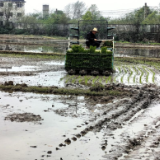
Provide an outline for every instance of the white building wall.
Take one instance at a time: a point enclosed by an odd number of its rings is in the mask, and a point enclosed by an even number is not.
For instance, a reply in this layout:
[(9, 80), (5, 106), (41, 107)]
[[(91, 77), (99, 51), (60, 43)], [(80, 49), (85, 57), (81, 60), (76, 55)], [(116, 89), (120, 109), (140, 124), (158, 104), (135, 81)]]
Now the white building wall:
[[(2, 23), (2, 20), (4, 25), (7, 20), (7, 18), (9, 22), (13, 22), (13, 23), (17, 22), (24, 16), (25, 12), (25, 2), (23, 1), (16, 1), (12, 0), (12, 1), (7, 0), (9, 1), (6, 0), (2, 1), (4, 0), (0, 0), (0, 20)], [(10, 16), (9, 17), (9, 18), (6, 17)]]

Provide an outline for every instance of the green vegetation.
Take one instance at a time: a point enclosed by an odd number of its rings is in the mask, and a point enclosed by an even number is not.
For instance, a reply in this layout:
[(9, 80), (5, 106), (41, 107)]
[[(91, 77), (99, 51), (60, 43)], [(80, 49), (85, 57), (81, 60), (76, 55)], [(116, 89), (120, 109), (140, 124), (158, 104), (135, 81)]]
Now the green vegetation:
[(133, 72), (130, 67), (129, 65), (128, 68), (129, 72), (130, 70), (130, 75), (128, 77), (128, 84), (130, 81), (131, 76), (132, 78)]
[(151, 71), (153, 75), (152, 78), (152, 82), (155, 83), (155, 72), (154, 71), (150, 69), (150, 73)]
[(99, 78), (99, 76), (97, 76), (93, 79), (92, 84), (95, 84)]
[(20, 85), (12, 86), (11, 84), (10, 86), (0, 85), (0, 89), (1, 91), (12, 92), (29, 92), (43, 94), (49, 94), (66, 95), (82, 95), (86, 96), (84, 95), (91, 96), (101, 96), (110, 95), (117, 96), (128, 95), (129, 93), (127, 91), (121, 92), (117, 90), (104, 90), (99, 92), (95, 91), (92, 91), (88, 89), (68, 89), (64, 88), (50, 87), (43, 87), (33, 86), (27, 87), (23, 87)]
[[(147, 73), (146, 77), (146, 81), (148, 84), (149, 73), (150, 72), (146, 71)], [(144, 69), (145, 69), (145, 68), (144, 67)]]
[(111, 82), (112, 78), (112, 76), (109, 76), (106, 81), (106, 84)]
[(65, 81), (66, 84), (70, 82), (72, 78), (71, 76), (67, 75)]
[(140, 84), (142, 84), (142, 78), (144, 74), (144, 72), (142, 68), (138, 67), (138, 69), (139, 69), (141, 73), (140, 78)]
[(85, 78), (84, 82), (86, 86), (88, 84), (88, 80), (92, 78), (89, 76), (85, 76)]
[(73, 83), (75, 83), (77, 79), (75, 78), (78, 76), (72, 76), (71, 83), (75, 84)]
[(113, 55), (111, 51), (107, 51), (107, 49), (106, 47), (102, 47), (101, 51), (106, 53), (100, 53), (100, 51), (95, 51), (96, 47), (91, 46), (89, 50), (85, 50), (82, 46), (78, 45), (74, 45), (73, 47), (72, 45), (72, 50), (68, 51), (68, 52), (66, 55), (66, 61), (65, 66), (66, 70), (72, 69), (77, 70), (102, 70), (100, 71), (107, 70), (111, 70), (113, 67)]
[(134, 57), (115, 57), (115, 59), (113, 60), (120, 62), (124, 62), (122, 63), (126, 62), (124, 63), (128, 62), (126, 63), (130, 62), (128, 63), (139, 64), (145, 64), (146, 65), (155, 67), (160, 68), (160, 59), (158, 58), (153, 58), (139, 57), (138, 58), (136, 57), (132, 58)]
[(63, 54), (56, 54), (58, 53), (52, 54), (47, 55), (49, 54), (45, 55), (46, 54), (31, 54), (26, 52), (25, 54), (24, 51), (21, 55), (21, 53), (16, 53), (16, 55), (13, 51), (13, 54), (9, 53), (0, 53), (0, 57), (12, 57), (21, 58), (25, 58), (40, 59), (49, 59), (53, 60), (51, 59), (55, 60), (59, 60), (64, 61), (65, 59), (65, 55)]
[(83, 80), (83, 76), (79, 76), (78, 79), (79, 84), (81, 84), (82, 80)]
[(111, 47), (112, 49), (113, 45), (113, 41), (105, 41), (103, 45), (105, 47), (106, 46), (107, 47)]
[[(86, 76), (80, 76), (76, 79), (80, 82), (78, 83), (85, 85), (90, 86), (97, 83), (103, 84), (112, 83), (127, 83), (127, 82), (132, 84), (133, 83), (142, 84), (150, 82), (151, 83), (155, 83), (155, 71), (149, 66), (152, 66), (159, 70), (160, 68), (160, 63), (159, 65), (160, 59), (158, 58), (151, 58), (133, 57), (135, 58), (127, 57), (115, 57), (116, 60), (115, 67), (117, 71), (116, 73), (110, 76), (95, 76), (97, 77), (85, 75)], [(150, 81), (149, 76), (152, 76), (152, 78)]]
[[(112, 24), (136, 24), (134, 25), (142, 24), (154, 24), (153, 21), (153, 17), (159, 17), (157, 16), (156, 16), (156, 12), (155, 12), (152, 10), (147, 6), (145, 8), (145, 6), (139, 9), (136, 9), (135, 11), (128, 13), (124, 16), (122, 17), (113, 19), (109, 21)], [(144, 14), (144, 9), (147, 12), (145, 13)], [(152, 19), (152, 23), (151, 22), (150, 20)], [(153, 14), (154, 12), (154, 16)]]
[(103, 54), (112, 54), (112, 52), (107, 50), (107, 47), (103, 46), (105, 47), (102, 47), (100, 51), (98, 50), (97, 52), (96, 47), (92, 46), (91, 45), (89, 49), (85, 49), (80, 45), (72, 45), (71, 48), (71, 50), (68, 50), (67, 53), (86, 53), (90, 54), (88, 53), (94, 54), (92, 53), (98, 54), (102, 53)]

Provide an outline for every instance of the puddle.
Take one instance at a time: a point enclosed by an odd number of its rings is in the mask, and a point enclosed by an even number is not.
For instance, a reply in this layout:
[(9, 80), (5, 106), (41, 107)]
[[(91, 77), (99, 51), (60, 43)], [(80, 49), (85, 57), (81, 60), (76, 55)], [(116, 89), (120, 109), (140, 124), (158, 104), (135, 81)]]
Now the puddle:
[(55, 72), (50, 72), (38, 73), (37, 75), (33, 76), (6, 76), (0, 77), (0, 81), (2, 82), (9, 81), (13, 81), (15, 84), (20, 83), (18, 84), (25, 83), (30, 86), (53, 86), (64, 87), (65, 85), (64, 81), (61, 81), (61, 80), (67, 73), (64, 71), (57, 71)]
[(46, 62), (45, 65), (60, 65), (64, 66), (65, 64), (65, 62), (55, 62), (51, 61), (53, 62)]
[(160, 58), (160, 49), (153, 49), (145, 48), (147, 49), (141, 48), (115, 48), (115, 56), (120, 57), (149, 57)]
[(66, 51), (66, 49), (67, 45), (62, 43), (62, 44), (53, 43), (52, 46), (38, 45), (24, 45), (8, 44), (0, 44), (0, 50), (9, 51), (15, 51), (28, 52), (41, 53), (45, 52), (43, 53), (65, 53)]
[(6, 67), (2, 68), (0, 66), (0, 72), (17, 72), (30, 71), (34, 71), (38, 69), (38, 67), (34, 66), (19, 66), (21, 67), (16, 67), (4, 68)]
[[(99, 159), (104, 159), (101, 158), (104, 153), (98, 144), (99, 144), (104, 133), (98, 133), (90, 132), (85, 136), (75, 142), (71, 141), (76, 145), (67, 145), (67, 148), (59, 147), (59, 151), (55, 150), (57, 146), (67, 138), (62, 136), (65, 135), (72, 138), (77, 133), (85, 127), (75, 130), (73, 130), (76, 126), (81, 125), (86, 119), (80, 117), (78, 118), (60, 116), (55, 114), (54, 110), (58, 108), (61, 109), (68, 108), (70, 103), (72, 104), (74, 100), (69, 99), (65, 96), (46, 95), (33, 94), (17, 93), (7, 94), (0, 91), (0, 110), (1, 114), (0, 121), (0, 134), (1, 142), (0, 151), (1, 153), (0, 158), (4, 160), (10, 159), (12, 154), (12, 160), (38, 159), (42, 159), (42, 157), (49, 159), (59, 160), (60, 158), (67, 159), (82, 160), (82, 159), (86, 160), (86, 157), (88, 160)], [(16, 122), (12, 122), (3, 119), (9, 114), (16, 113), (21, 114), (26, 112), (41, 116), (43, 120), (41, 124), (36, 124), (29, 122), (22, 122), (24, 123)], [(77, 98), (79, 102), (85, 101), (82, 96)], [(50, 109), (50, 112), (45, 112), (46, 109)], [(67, 104), (62, 102), (66, 99)], [(96, 145), (95, 141), (98, 143)], [(53, 154), (48, 154), (51, 152)], [(47, 156), (50, 155), (51, 157)]]

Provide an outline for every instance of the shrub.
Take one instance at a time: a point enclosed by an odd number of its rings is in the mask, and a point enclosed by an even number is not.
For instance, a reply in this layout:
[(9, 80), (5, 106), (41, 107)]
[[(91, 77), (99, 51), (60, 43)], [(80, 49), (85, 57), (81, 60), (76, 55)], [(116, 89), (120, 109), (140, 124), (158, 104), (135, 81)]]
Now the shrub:
[(108, 46), (109, 47), (113, 47), (113, 42), (111, 41), (105, 41), (103, 45), (104, 47)]
[(96, 46), (90, 46), (90, 48), (89, 52), (91, 53), (95, 53), (96, 49)]
[(84, 48), (80, 45), (74, 45), (70, 48), (72, 48), (72, 52), (75, 53), (84, 53)]
[(96, 84), (91, 87), (90, 86), (90, 91), (92, 91), (99, 92), (104, 90), (104, 86), (100, 83), (96, 83)]
[(101, 53), (104, 54), (108, 53), (107, 52), (107, 47), (102, 47), (101, 49)]

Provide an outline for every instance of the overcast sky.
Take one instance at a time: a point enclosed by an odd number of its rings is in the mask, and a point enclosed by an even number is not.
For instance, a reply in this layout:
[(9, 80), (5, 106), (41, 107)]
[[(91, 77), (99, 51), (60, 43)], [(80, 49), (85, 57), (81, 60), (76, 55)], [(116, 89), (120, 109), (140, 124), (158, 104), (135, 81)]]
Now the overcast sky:
[[(131, 9), (138, 8), (144, 6), (145, 2), (146, 2), (148, 6), (159, 6), (160, 0), (84, 0), (84, 1), (88, 7), (92, 4), (96, 4), (97, 5), (99, 10), (102, 11), (112, 10)], [(30, 13), (38, 11), (42, 11), (42, 5), (44, 4), (48, 4), (50, 5), (50, 9), (54, 9), (56, 8), (60, 10), (63, 10), (66, 5), (70, 3), (76, 2), (76, 0), (75, 1), (73, 0), (25, 0), (26, 2), (26, 9), (25, 7), (26, 13)]]

